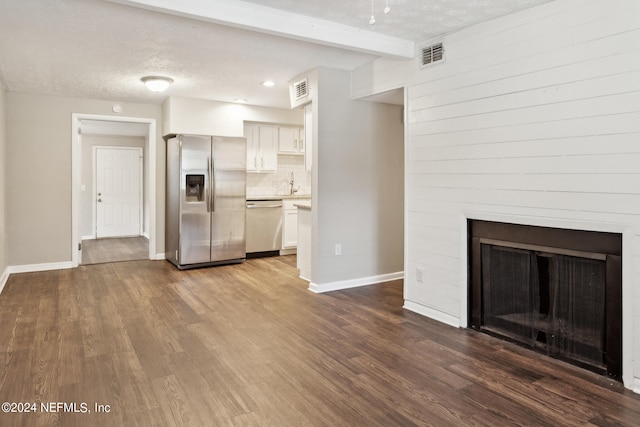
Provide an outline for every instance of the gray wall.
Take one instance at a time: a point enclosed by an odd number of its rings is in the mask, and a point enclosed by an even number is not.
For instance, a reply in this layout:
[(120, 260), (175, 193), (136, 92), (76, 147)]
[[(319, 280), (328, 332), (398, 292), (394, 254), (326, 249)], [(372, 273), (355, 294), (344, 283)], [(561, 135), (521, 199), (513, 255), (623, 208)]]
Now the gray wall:
[[(8, 265), (15, 266), (48, 263), (68, 262), (72, 261), (71, 244), (72, 229), (71, 218), (71, 146), (72, 113), (78, 113), (113, 116), (111, 109), (114, 102), (75, 98), (57, 97), (31, 94), (8, 92), (6, 98), (7, 131), (6, 158), (12, 159), (7, 165), (7, 181), (6, 198), (7, 224), (12, 225), (7, 231), (8, 245), (11, 249), (8, 258)], [(161, 105), (120, 103), (123, 107), (122, 116), (156, 119), (157, 145), (156, 232), (158, 253), (164, 252), (164, 182), (165, 146), (161, 136)]]
[(5, 98), (5, 88), (0, 80), (0, 288), (3, 282), (2, 278), (8, 266), (8, 241), (6, 233), (6, 182), (6, 167), (7, 163), (6, 148), (6, 143)]
[[(95, 233), (93, 213), (93, 190), (95, 173), (94, 172), (94, 157), (93, 148), (98, 146), (103, 147), (107, 146), (114, 147), (139, 147), (143, 149), (143, 154), (146, 159), (145, 145), (146, 137), (124, 136), (84, 135), (83, 133), (81, 141), (81, 185), (85, 185), (85, 191), (80, 191), (80, 218), (81, 224), (80, 233), (82, 238), (89, 237), (95, 238)], [(144, 194), (144, 224), (143, 231), (148, 235), (148, 211), (147, 194)], [(145, 180), (144, 188), (147, 193), (147, 180)], [(145, 170), (142, 176), (146, 176)]]
[[(313, 202), (314, 230), (312, 253), (312, 284), (321, 285), (400, 272), (403, 268), (403, 166), (404, 162), (402, 108), (398, 106), (350, 100), (350, 72), (320, 68), (318, 72), (317, 96), (314, 101), (317, 111), (314, 120), (318, 127), (314, 143)], [(335, 256), (335, 244), (342, 244), (342, 255)]]

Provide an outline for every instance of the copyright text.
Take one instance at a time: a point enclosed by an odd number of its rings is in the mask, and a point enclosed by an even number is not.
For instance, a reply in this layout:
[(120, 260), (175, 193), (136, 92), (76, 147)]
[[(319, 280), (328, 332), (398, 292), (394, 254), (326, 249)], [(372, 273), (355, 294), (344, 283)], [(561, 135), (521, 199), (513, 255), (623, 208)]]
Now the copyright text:
[(55, 413), (59, 412), (68, 413), (75, 413), (84, 414), (93, 412), (106, 413), (111, 412), (111, 405), (96, 403), (92, 406), (85, 402), (5, 402), (0, 405), (3, 413), (27, 413), (34, 412)]

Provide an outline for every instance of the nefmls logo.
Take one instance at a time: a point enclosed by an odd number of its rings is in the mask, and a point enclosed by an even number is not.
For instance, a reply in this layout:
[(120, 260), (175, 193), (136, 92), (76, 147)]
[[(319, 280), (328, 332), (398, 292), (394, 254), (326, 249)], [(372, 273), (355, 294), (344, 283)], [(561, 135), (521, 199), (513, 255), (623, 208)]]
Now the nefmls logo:
[(40, 402), (40, 412), (49, 412), (53, 413), (57, 412), (74, 413), (85, 413), (89, 412), (88, 404), (84, 402), (79, 403), (75, 402)]

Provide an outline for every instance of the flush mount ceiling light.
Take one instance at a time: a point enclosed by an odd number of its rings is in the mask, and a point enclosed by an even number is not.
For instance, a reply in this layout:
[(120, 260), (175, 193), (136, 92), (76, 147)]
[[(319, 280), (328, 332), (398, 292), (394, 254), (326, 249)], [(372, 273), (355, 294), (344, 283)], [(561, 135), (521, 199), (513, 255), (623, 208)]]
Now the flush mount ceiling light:
[(173, 81), (173, 79), (167, 77), (157, 76), (147, 76), (140, 79), (150, 91), (155, 92), (162, 92), (166, 90)]
[(248, 102), (248, 100), (244, 98), (237, 98), (233, 100), (235, 101), (233, 102), (239, 103), (243, 103), (243, 104)]
[(263, 86), (268, 87), (272, 87), (276, 84), (273, 81), (269, 80), (265, 81), (263, 81), (262, 84)]

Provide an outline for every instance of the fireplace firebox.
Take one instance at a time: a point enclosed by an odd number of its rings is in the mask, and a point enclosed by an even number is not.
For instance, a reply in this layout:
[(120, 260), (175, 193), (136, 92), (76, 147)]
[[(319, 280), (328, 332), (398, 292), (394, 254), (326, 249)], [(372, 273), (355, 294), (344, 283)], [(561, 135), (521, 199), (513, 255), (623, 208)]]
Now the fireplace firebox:
[(622, 319), (621, 315), (622, 293), (622, 234), (553, 228), (473, 220), (468, 221), (469, 258), (469, 327), (507, 340), (619, 380), (622, 376)]

